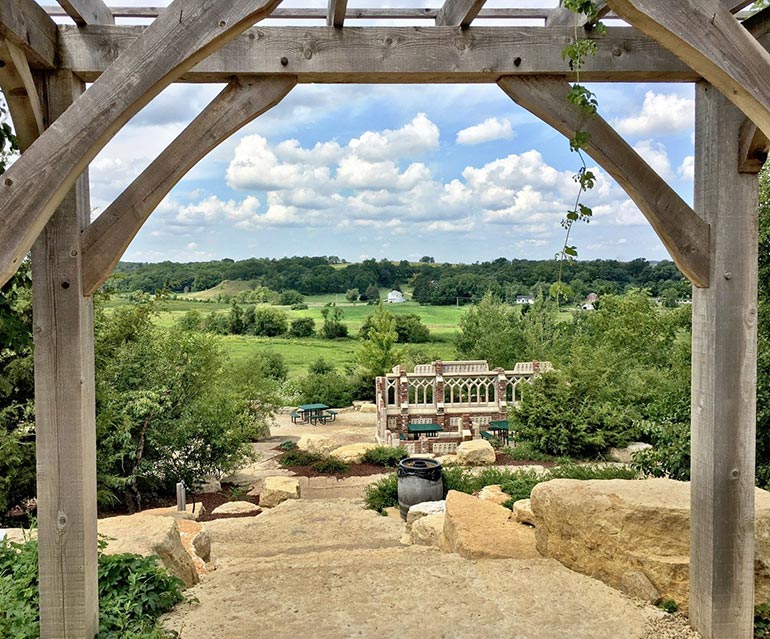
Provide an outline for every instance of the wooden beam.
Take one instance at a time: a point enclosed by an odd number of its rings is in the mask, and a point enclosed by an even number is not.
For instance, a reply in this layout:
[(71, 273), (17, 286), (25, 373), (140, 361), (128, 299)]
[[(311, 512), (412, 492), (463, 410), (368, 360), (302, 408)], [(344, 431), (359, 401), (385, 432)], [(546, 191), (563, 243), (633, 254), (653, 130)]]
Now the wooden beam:
[(741, 24), (719, 0), (608, 0), (614, 10), (636, 27), (666, 47), (723, 93), (768, 135), (770, 135), (770, 54)]
[(108, 70), (5, 172), (0, 186), (0, 284), (4, 283), (15, 271), (58, 205), (90, 162), (123, 125), (174, 80), (255, 21), (267, 15), (280, 0), (235, 0), (213, 3), (208, 0), (175, 0), (168, 11), (154, 21)]
[(754, 489), (756, 409), (757, 290), (757, 236), (758, 194), (756, 175), (740, 174), (733, 159), (738, 155), (739, 131), (746, 117), (718, 91), (704, 82), (696, 88), (695, 209), (711, 226), (711, 287), (693, 290), (692, 344), (692, 401), (690, 622), (704, 639), (739, 639), (753, 637), (754, 579)]
[(83, 289), (85, 295), (92, 295), (110, 275), (131, 241), (147, 219), (173, 187), (206, 155), (238, 130), (280, 102), (297, 83), (294, 77), (277, 78), (242, 78), (233, 80), (208, 106), (84, 232), (81, 245), (83, 264)]
[[(547, 21), (547, 26), (584, 26), (586, 22), (584, 14), (578, 14), (563, 6), (564, 1), (560, 0), (560, 5), (558, 9), (551, 14)], [(596, 3), (597, 9), (597, 18), (602, 19), (610, 12), (610, 8), (605, 0), (600, 0)]]
[[(474, 27), (468, 30), (446, 27), (374, 27), (356, 28), (259, 26), (246, 32), (182, 76), (182, 81), (227, 82), (234, 75), (297, 75), (299, 83), (461, 83), (496, 82), (502, 75), (562, 74), (568, 68), (560, 54), (564, 43), (574, 36), (574, 28), (512, 27)], [(597, 38), (597, 55), (588, 58), (581, 72), (583, 81), (608, 81), (693, 82), (699, 79), (698, 74), (656, 43), (634, 29), (626, 27), (609, 27), (606, 36)], [(103, 26), (81, 29), (66, 25), (60, 29), (62, 64), (87, 81), (94, 81), (143, 31), (143, 27)]]
[(42, 8), (32, 0), (3, 0), (0, 4), (0, 37), (4, 38), (24, 51), (34, 65), (42, 68), (53, 69), (56, 65), (57, 26)]
[(44, 115), (37, 88), (25, 55), (18, 47), (7, 40), (0, 39), (0, 86), (6, 99), (16, 135), (22, 151), (26, 150), (42, 132), (44, 128)]
[(653, 227), (681, 271), (698, 287), (709, 286), (709, 227), (681, 198), (625, 141), (608, 123), (599, 116), (585, 120), (566, 102), (570, 87), (563, 77), (502, 77), (498, 84), (510, 98), (567, 137), (572, 137), (577, 129), (586, 130), (591, 135), (586, 151), (595, 161), (617, 181), (639, 208)]
[(339, 28), (343, 27), (346, 14), (347, 4), (347, 0), (328, 0), (327, 19), (327, 25)]
[(751, 120), (746, 119), (741, 126), (739, 132), (739, 163), (738, 170), (742, 173), (759, 173), (767, 160), (770, 149), (770, 141), (758, 127)]
[[(80, 283), (81, 259), (79, 251), (81, 230), (87, 225), (89, 216), (88, 177), (83, 173), (79, 178), (37, 240), (32, 251), (35, 378), (35, 406), (37, 461), (37, 517), (39, 549), (40, 639), (74, 639), (93, 638), (98, 629), (97, 551), (96, 466), (93, 331), (93, 311), (90, 298), (83, 297)], [(69, 72), (53, 73), (47, 83), (49, 117), (53, 119), (63, 112), (84, 88)]]
[(486, 0), (444, 0), (444, 4), (439, 11), (436, 17), (436, 26), (448, 26), (465, 28), (469, 27), (484, 5)]
[(90, 24), (114, 24), (114, 19), (111, 11), (102, 0), (57, 0), (62, 7), (70, 17), (74, 20), (77, 25), (82, 26)]
[(766, 7), (742, 21), (743, 27), (747, 29), (755, 39), (760, 39), (770, 31), (770, 7)]

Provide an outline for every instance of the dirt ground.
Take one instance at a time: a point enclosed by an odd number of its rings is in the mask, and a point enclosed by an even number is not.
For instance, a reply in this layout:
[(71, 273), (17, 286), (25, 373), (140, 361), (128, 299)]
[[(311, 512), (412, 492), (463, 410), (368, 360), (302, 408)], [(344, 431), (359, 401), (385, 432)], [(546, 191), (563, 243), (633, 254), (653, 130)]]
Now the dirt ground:
[(356, 500), (292, 500), (254, 518), (222, 520), (207, 523), (217, 569), (203, 577), (201, 583), (187, 592), (200, 602), (182, 606), (164, 620), (167, 627), (177, 631), (181, 639), (294, 639), (298, 637), (337, 639), (349, 637), (415, 639), (647, 639), (695, 637), (676, 627), (677, 619), (664, 616), (661, 610), (632, 601), (596, 580), (570, 571), (554, 560), (470, 560), (422, 547), (400, 545), (403, 522), (367, 511)]
[(372, 443), (376, 441), (375, 435), (376, 429), (376, 413), (362, 413), (350, 410), (338, 413), (335, 421), (324, 424), (312, 425), (303, 423), (293, 424), (289, 414), (282, 414), (276, 415), (276, 424), (270, 428), (273, 437), (297, 439), (304, 434), (319, 434), (328, 436), (339, 442), (339, 446), (355, 443)]

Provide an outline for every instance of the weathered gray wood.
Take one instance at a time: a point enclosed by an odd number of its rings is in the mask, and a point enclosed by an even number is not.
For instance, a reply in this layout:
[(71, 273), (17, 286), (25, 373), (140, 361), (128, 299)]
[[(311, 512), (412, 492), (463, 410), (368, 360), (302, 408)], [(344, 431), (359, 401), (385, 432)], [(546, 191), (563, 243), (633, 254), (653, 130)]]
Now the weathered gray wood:
[[(576, 13), (563, 7), (564, 1), (560, 0), (560, 5), (558, 10), (554, 11), (547, 21), (547, 26), (561, 26), (559, 25), (581, 26), (585, 25), (586, 21), (584, 15)], [(610, 12), (610, 8), (605, 0), (599, 0), (596, 4), (598, 9), (597, 14), (598, 20), (604, 17)]]
[(724, 94), (761, 128), (766, 135), (770, 135), (770, 54), (741, 24), (719, 0), (608, 0), (615, 12), (678, 56)]
[(709, 227), (682, 199), (625, 141), (605, 120), (598, 116), (588, 119), (582, 118), (576, 110), (569, 107), (567, 101), (570, 86), (562, 76), (502, 77), (498, 84), (509, 97), (564, 135), (570, 137), (579, 129), (586, 131), (591, 135), (586, 149), (587, 153), (619, 183), (649, 221), (681, 271), (698, 287), (709, 286)]
[(297, 83), (294, 77), (277, 78), (241, 78), (232, 81), (212, 102), (84, 232), (81, 245), (83, 264), (83, 287), (85, 295), (92, 295), (108, 278), (133, 238), (150, 215), (171, 190), (197, 162), (238, 130), (280, 102)]
[(486, 0), (445, 0), (436, 17), (436, 25), (441, 26), (449, 26), (466, 28), (470, 26), (472, 22), (484, 5)]
[(746, 119), (741, 126), (739, 133), (739, 165), (738, 170), (742, 173), (759, 173), (767, 160), (770, 149), (770, 141), (761, 130), (758, 129), (754, 123)]
[(103, 0), (57, 0), (65, 11), (78, 25), (83, 26), (90, 24), (114, 24), (114, 18), (109, 8), (104, 4)]
[[(88, 224), (89, 210), (88, 179), (84, 173), (77, 181), (37, 240), (32, 251), (35, 358), (35, 400), (38, 486), (37, 495), (41, 639), (75, 639), (92, 638), (98, 629), (96, 480), (93, 348), (93, 313), (90, 299), (83, 296), (80, 284), (81, 260), (79, 249), (81, 230)], [(65, 109), (84, 87), (70, 73), (62, 72), (52, 74), (47, 86), (49, 116), (53, 119)]]
[(327, 19), (327, 25), (339, 28), (343, 26), (346, 15), (347, 4), (347, 0), (328, 0)]
[(770, 31), (770, 7), (766, 7), (741, 22), (742, 26), (748, 30), (754, 38), (760, 39)]
[(0, 4), (0, 37), (5, 38), (22, 49), (29, 58), (31, 62), (40, 67), (51, 69), (55, 67), (56, 61), (57, 26), (44, 10), (32, 0), (3, 0)]
[[(477, 27), (467, 30), (445, 27), (374, 27), (337, 29), (325, 27), (256, 27), (230, 43), (182, 76), (182, 80), (202, 82), (226, 82), (234, 75), (248, 74), (269, 75), (296, 74), (299, 82), (354, 83), (416, 83), (495, 82), (503, 75), (560, 74), (567, 68), (561, 54), (564, 43), (574, 36), (573, 28), (514, 27)], [(612, 81), (691, 82), (700, 79), (695, 72), (659, 45), (634, 29), (623, 27), (610, 27), (606, 36), (597, 38), (597, 55), (588, 58), (581, 72), (583, 81)], [(142, 27), (91, 27), (81, 30), (71, 26), (60, 29), (62, 63), (87, 81), (94, 81), (120, 53), (127, 48), (142, 31)]]
[(179, 76), (255, 21), (267, 15), (280, 0), (233, 0), (229, 2), (213, 2), (209, 0), (175, 0), (168, 11), (154, 21), (108, 71), (85, 92), (6, 172), (0, 187), (0, 285), (11, 276), (58, 205), (88, 164), (129, 119)]
[(42, 133), (44, 126), (43, 112), (37, 88), (25, 55), (18, 47), (7, 40), (0, 39), (0, 86), (6, 99), (16, 135), (22, 151), (28, 148), (37, 137)]

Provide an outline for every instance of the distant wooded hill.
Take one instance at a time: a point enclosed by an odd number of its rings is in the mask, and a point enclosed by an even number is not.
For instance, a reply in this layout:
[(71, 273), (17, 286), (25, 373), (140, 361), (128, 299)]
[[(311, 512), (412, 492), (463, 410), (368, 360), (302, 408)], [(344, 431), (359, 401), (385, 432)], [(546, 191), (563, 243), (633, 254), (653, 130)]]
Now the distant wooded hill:
[[(304, 295), (342, 294), (351, 289), (363, 291), (372, 286), (382, 289), (407, 288), (411, 290), (413, 299), (421, 303), (441, 305), (474, 302), (490, 291), (505, 300), (513, 301), (517, 295), (533, 294), (546, 289), (558, 279), (558, 264), (552, 260), (508, 260), (503, 257), (490, 262), (467, 264), (446, 264), (366, 260), (360, 263), (345, 264), (335, 257), (291, 257), (279, 259), (254, 258), (237, 261), (229, 259), (205, 262), (179, 263), (170, 262), (152, 263), (121, 262), (110, 284), (114, 290), (128, 292), (140, 290), (150, 292), (164, 289), (173, 293), (195, 292), (210, 289), (227, 280), (248, 280), (254, 286), (264, 286), (274, 291), (296, 290)], [(592, 292), (601, 294), (622, 292), (629, 287), (649, 289), (654, 296), (668, 289), (674, 289), (679, 297), (688, 297), (691, 287), (671, 261), (652, 263), (643, 258), (627, 262), (608, 260), (576, 261), (564, 267), (562, 279), (571, 289), (576, 299)]]

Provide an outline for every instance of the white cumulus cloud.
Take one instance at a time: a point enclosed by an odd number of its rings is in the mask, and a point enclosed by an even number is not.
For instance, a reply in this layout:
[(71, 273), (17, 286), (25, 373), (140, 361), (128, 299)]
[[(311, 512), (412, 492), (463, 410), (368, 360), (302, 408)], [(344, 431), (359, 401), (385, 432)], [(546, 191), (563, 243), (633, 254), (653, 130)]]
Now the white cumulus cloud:
[(671, 94), (664, 94), (648, 91), (645, 95), (641, 109), (638, 113), (613, 121), (614, 125), (621, 134), (633, 136), (652, 136), (661, 134), (685, 131), (693, 126), (694, 118), (694, 99)]
[(673, 172), (666, 148), (663, 144), (652, 140), (642, 140), (633, 147), (642, 158), (664, 179), (669, 179), (673, 177)]
[(457, 133), (456, 142), (463, 145), (474, 145), (491, 141), (505, 139), (510, 139), (514, 136), (510, 121), (504, 119), (490, 118), (481, 123), (461, 130)]

